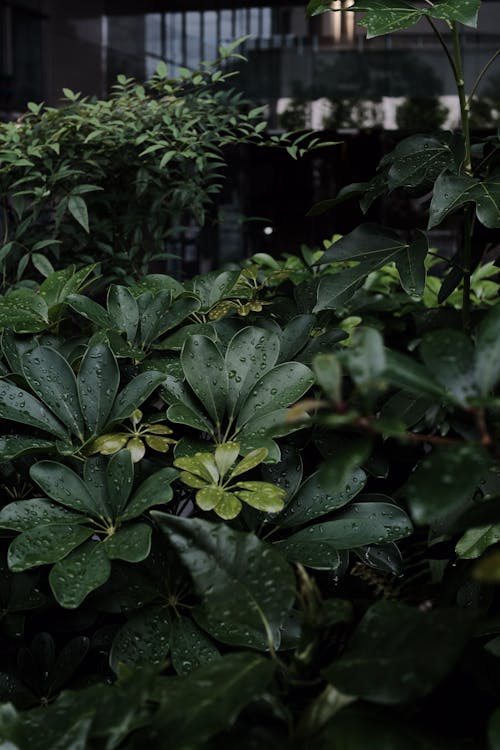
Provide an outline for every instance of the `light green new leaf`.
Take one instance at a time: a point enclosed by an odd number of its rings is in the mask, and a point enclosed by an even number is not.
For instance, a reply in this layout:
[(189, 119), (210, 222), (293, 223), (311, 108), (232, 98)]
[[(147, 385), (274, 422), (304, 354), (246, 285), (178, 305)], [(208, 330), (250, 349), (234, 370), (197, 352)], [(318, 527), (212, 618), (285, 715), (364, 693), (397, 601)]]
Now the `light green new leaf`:
[(275, 486), (265, 482), (253, 481), (244, 481), (237, 484), (234, 491), (238, 498), (252, 507), (258, 510), (268, 513), (279, 513), (283, 508), (286, 495), (285, 491)]
[(57, 602), (64, 608), (73, 609), (79, 607), (89, 593), (105, 583), (109, 577), (111, 570), (111, 565), (104, 549), (102, 543), (89, 540), (54, 565), (49, 575), (49, 582)]
[(52, 348), (40, 346), (25, 354), (23, 358), (23, 368), (25, 376), (30, 386), (37, 395), (68, 428), (75, 435), (82, 440), (85, 428), (80, 406), (76, 381), (73, 371), (64, 357)]
[(120, 377), (119, 368), (115, 356), (109, 347), (103, 344), (99, 344), (89, 348), (86, 352), (81, 363), (77, 379), (78, 392), (82, 412), (90, 434), (95, 435), (99, 434), (107, 423), (119, 385)]
[(196, 610), (196, 621), (215, 638), (225, 643), (264, 650), (268, 648), (269, 637), (278, 647), (280, 639), (280, 629), (293, 604), (295, 587), (293, 572), (278, 552), (252, 534), (236, 531), (223, 524), (213, 524), (203, 520), (178, 518), (153, 511), (153, 517), (167, 537), (191, 575), (196, 590), (202, 601), (200, 608)]

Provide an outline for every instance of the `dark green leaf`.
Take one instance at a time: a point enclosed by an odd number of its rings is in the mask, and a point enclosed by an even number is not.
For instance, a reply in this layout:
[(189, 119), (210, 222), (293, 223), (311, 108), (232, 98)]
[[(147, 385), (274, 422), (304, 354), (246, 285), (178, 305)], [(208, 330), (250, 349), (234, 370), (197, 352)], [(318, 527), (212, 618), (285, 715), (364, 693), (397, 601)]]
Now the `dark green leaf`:
[(263, 414), (280, 410), (293, 404), (301, 398), (314, 383), (314, 376), (309, 368), (299, 362), (291, 362), (278, 365), (258, 380), (241, 407), (237, 421), (237, 426), (240, 427), (254, 420)]
[(409, 296), (416, 297), (421, 297), (424, 291), (426, 276), (425, 261), (428, 251), (428, 241), (424, 234), (420, 233), (417, 239), (408, 247), (399, 254), (396, 259), (396, 266), (398, 270), (402, 287)]
[(23, 358), (23, 367), (25, 376), (29, 384), (37, 395), (68, 428), (75, 435), (83, 441), (84, 423), (79, 401), (76, 381), (73, 371), (68, 363), (58, 352), (51, 348), (41, 346), (25, 354)]
[(500, 305), (496, 304), (488, 313), (484, 318), (479, 329), (476, 344), (476, 380), (480, 390), (481, 395), (486, 396), (497, 384), (500, 378)]
[(166, 468), (158, 471), (151, 475), (143, 482), (135, 492), (125, 509), (120, 515), (121, 521), (130, 520), (139, 516), (152, 507), (170, 502), (173, 496), (173, 490), (170, 484), (178, 477), (178, 472), (172, 468)]
[(111, 572), (111, 566), (102, 543), (89, 540), (54, 565), (49, 576), (49, 581), (56, 600), (62, 607), (73, 609), (78, 608), (89, 593), (106, 582)]
[(106, 486), (107, 491), (106, 493), (109, 504), (115, 518), (120, 519), (123, 511), (128, 501), (132, 488), (134, 477), (134, 471), (131, 454), (129, 450), (125, 449), (118, 452), (110, 459), (107, 469)]
[(439, 446), (428, 456), (424, 459), (408, 481), (405, 492), (415, 522), (421, 524), (434, 524), (448, 514), (462, 510), (476, 490), (482, 477), (487, 471), (490, 461), (486, 452), (481, 446), (466, 445)]
[(62, 464), (51, 461), (41, 461), (30, 468), (30, 476), (42, 489), (48, 497), (63, 505), (80, 512), (85, 516), (100, 517), (101, 509), (83, 481), (75, 472)]
[(428, 332), (423, 338), (420, 350), (423, 359), (428, 369), (445, 389), (449, 397), (453, 397), (459, 402), (465, 404), (478, 393), (475, 381), (474, 362), (474, 349), (469, 339), (459, 331), (449, 329)]
[(218, 650), (203, 632), (197, 626), (193, 621), (185, 617), (177, 616), (172, 620), (170, 630), (170, 647), (172, 664), (178, 675), (185, 675), (221, 657)]
[(109, 418), (109, 423), (122, 421), (130, 417), (135, 410), (142, 405), (142, 404), (163, 381), (165, 377), (163, 374), (153, 371), (148, 371), (138, 375), (129, 383), (125, 387), (117, 396)]
[(133, 523), (120, 528), (111, 536), (107, 538), (103, 545), (107, 555), (111, 559), (118, 559), (134, 563), (146, 559), (150, 551), (151, 543), (151, 526), (145, 523)]
[(308, 478), (301, 486), (298, 492), (279, 515), (273, 519), (282, 529), (302, 524), (335, 510), (345, 505), (357, 494), (361, 491), (366, 481), (366, 474), (359, 468), (359, 462), (355, 461), (341, 476), (339, 482), (337, 476), (323, 478), (321, 473), (317, 472)]
[(214, 422), (220, 425), (227, 407), (228, 391), (228, 376), (223, 358), (215, 343), (205, 336), (193, 335), (185, 341), (181, 354), (181, 361), (185, 376), (193, 391), (203, 404), (208, 413)]
[(257, 539), (253, 534), (236, 531), (223, 524), (213, 524), (203, 520), (178, 518), (153, 511), (153, 517), (167, 537), (191, 575), (196, 590), (203, 602), (196, 612), (196, 621), (215, 638), (225, 643), (266, 650), (271, 639), (277, 647), (280, 639), (280, 628), (293, 603), (294, 593), (293, 573), (287, 563), (273, 548)]
[(89, 348), (84, 355), (77, 378), (77, 384), (82, 413), (91, 435), (98, 435), (106, 425), (119, 386), (120, 376), (118, 365), (115, 357), (110, 348), (102, 343)]
[(89, 219), (87, 207), (85, 200), (80, 195), (70, 195), (68, 202), (68, 210), (75, 219), (83, 228), (89, 234)]
[(0, 417), (20, 423), (29, 425), (62, 439), (67, 439), (68, 433), (61, 423), (57, 420), (44, 404), (35, 397), (6, 380), (0, 378)]
[(23, 532), (12, 541), (8, 553), (8, 561), (10, 569), (17, 572), (42, 565), (53, 563), (63, 558), (75, 548), (84, 542), (93, 534), (93, 530), (86, 526), (57, 524), (49, 526), (39, 526)]
[(82, 518), (81, 514), (70, 510), (68, 508), (53, 504), (49, 500), (42, 498), (22, 500), (15, 501), (3, 507), (0, 513), (0, 527), (20, 531), (27, 530), (39, 526), (44, 526), (61, 524), (65, 525), (82, 522)]
[(231, 340), (226, 351), (225, 364), (228, 375), (227, 406), (229, 415), (235, 415), (261, 377), (275, 366), (278, 358), (280, 349), (280, 342), (278, 337), (275, 333), (254, 327), (247, 327), (238, 332)]
[(471, 622), (464, 612), (444, 609), (427, 612), (422, 612), (398, 602), (380, 601), (373, 605), (365, 615), (348, 644), (345, 653), (323, 672), (328, 680), (344, 693), (382, 704), (393, 704), (404, 703), (427, 695), (450, 671), (462, 651), (471, 629)]
[(147, 665), (161, 665), (165, 662), (169, 649), (170, 624), (166, 607), (150, 607), (142, 610), (131, 617), (118, 631), (113, 641), (109, 659), (112, 669), (116, 672), (120, 664), (126, 664), (137, 667), (143, 668)]

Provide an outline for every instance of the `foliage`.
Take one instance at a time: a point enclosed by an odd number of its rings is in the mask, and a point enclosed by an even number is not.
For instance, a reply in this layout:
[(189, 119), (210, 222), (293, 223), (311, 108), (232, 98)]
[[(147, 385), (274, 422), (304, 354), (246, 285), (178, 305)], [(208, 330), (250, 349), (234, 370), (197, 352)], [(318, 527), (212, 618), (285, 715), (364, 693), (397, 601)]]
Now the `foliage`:
[[(254, 747), (444, 750), (499, 746), (500, 454), (500, 313), (497, 266), (484, 258), (486, 247), (476, 227), (498, 228), (495, 201), (498, 137), (472, 145), (468, 131), (468, 106), (462, 106), (462, 133), (412, 135), (385, 158), (372, 182), (348, 187), (328, 205), (357, 196), (365, 208), (382, 193), (396, 189), (431, 196), (429, 223), (463, 222), (464, 247), (451, 259), (423, 231), (363, 223), (349, 234), (277, 260), (261, 252), (237, 267), (213, 271), (183, 283), (159, 273), (105, 287), (92, 265), (48, 273), (44, 283), (8, 292), (0, 302), (1, 351), (0, 412), (6, 428), (0, 440), (2, 498), (0, 588), (4, 657), (0, 674), (0, 736), (2, 745), (14, 749), (170, 747), (176, 749)], [(360, 11), (371, 36), (406, 27), (423, 18), (449, 23), (456, 41), (459, 23), (473, 24), (480, 2), (464, 0), (415, 7), (404, 0), (359, 0), (345, 12)], [(312, 0), (311, 12), (330, 12), (332, 3)], [(457, 74), (462, 63), (458, 43), (449, 54)]]
[[(31, 103), (19, 122), (0, 124), (0, 263), (3, 293), (17, 282), (28, 283), (35, 271), (43, 277), (50, 275), (55, 265), (98, 264), (106, 280), (129, 281), (151, 270), (155, 263), (168, 259), (168, 241), (192, 222), (202, 226), (208, 208), (221, 187), (225, 147), (242, 143), (265, 143), (263, 107), (251, 107), (241, 99), (241, 95), (227, 85), (232, 74), (223, 63), (232, 56), (237, 43), (221, 51), (221, 59), (194, 72), (184, 70), (179, 78), (171, 78), (163, 62), (144, 85), (120, 75), (109, 99), (90, 99), (65, 88), (62, 107), (56, 108)], [(285, 137), (273, 136), (273, 145), (288, 145), (298, 154), (304, 146), (295, 146)]]

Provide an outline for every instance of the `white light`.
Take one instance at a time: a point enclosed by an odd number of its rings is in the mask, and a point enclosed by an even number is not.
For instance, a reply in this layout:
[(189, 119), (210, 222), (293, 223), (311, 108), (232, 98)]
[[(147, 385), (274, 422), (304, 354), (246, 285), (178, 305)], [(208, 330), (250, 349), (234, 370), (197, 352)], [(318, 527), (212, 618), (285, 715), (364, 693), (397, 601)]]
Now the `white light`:
[(274, 230), (272, 226), (266, 226), (263, 230), (264, 234), (267, 236), (269, 236), (273, 234)]

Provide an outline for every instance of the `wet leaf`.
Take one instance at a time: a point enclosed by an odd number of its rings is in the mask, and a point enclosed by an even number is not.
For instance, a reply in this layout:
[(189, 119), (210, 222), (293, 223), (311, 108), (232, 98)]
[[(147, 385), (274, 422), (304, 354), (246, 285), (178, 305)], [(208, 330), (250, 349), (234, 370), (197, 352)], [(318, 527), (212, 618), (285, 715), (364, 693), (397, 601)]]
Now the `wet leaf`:
[(196, 621), (215, 638), (225, 643), (266, 650), (270, 637), (277, 646), (280, 639), (280, 628), (293, 603), (294, 587), (292, 570), (276, 550), (261, 541), (252, 534), (236, 531), (225, 525), (194, 519), (184, 519), (153, 512), (153, 517), (167, 537), (191, 575), (196, 590), (203, 602), (196, 612)]
[(120, 376), (118, 365), (114, 355), (108, 346), (101, 344), (89, 348), (86, 352), (81, 363), (77, 379), (78, 391), (82, 412), (90, 434), (98, 435), (107, 423), (119, 386)]
[(447, 609), (423, 612), (398, 602), (379, 601), (367, 611), (350, 640), (345, 651), (333, 664), (324, 670), (325, 677), (344, 693), (380, 704), (400, 704), (428, 695), (449, 672), (462, 652), (472, 627), (471, 619), (462, 611)]
[(106, 582), (111, 572), (111, 566), (103, 544), (99, 542), (89, 540), (70, 553), (53, 567), (49, 575), (49, 582), (55, 598), (61, 606), (70, 609), (75, 609), (80, 606), (89, 593)]
[(170, 625), (168, 614), (165, 607), (149, 607), (132, 616), (118, 631), (113, 641), (109, 659), (112, 669), (116, 672), (120, 663), (143, 668), (147, 665), (159, 665), (164, 663), (169, 651)]

